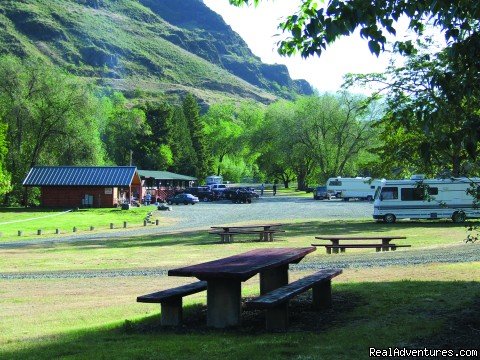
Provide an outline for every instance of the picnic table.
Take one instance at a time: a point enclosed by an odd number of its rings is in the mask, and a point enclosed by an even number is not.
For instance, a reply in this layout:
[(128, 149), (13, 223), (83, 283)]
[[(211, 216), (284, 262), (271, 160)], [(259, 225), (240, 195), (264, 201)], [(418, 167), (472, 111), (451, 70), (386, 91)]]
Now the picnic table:
[[(330, 240), (332, 244), (312, 244), (312, 246), (325, 246), (327, 251), (330, 255), (333, 249), (333, 253), (338, 253), (338, 251), (345, 252), (345, 248), (374, 248), (378, 251), (389, 251), (390, 249), (394, 250), (398, 247), (409, 247), (412, 245), (400, 245), (392, 244), (391, 241), (397, 239), (406, 239), (406, 236), (390, 236), (383, 235), (379, 236), (316, 236), (315, 239), (326, 240)], [(343, 240), (355, 241), (353, 242), (360, 241), (360, 242), (364, 241), (381, 240), (381, 243), (376, 243), (362, 244), (358, 243), (354, 244), (350, 243), (351, 244), (340, 244), (340, 241), (345, 241)]]
[(167, 271), (169, 276), (175, 276), (194, 277), (207, 282), (207, 325), (218, 328), (238, 325), (240, 321), (241, 299), (241, 283), (260, 273), (260, 293), (264, 294), (288, 284), (288, 276), (289, 264), (300, 262), (306, 255), (316, 250), (315, 246), (303, 248), (277, 248), (257, 249), (240, 254), (208, 262), (175, 269)]
[(220, 236), (222, 242), (233, 242), (233, 235), (252, 234), (259, 234), (259, 241), (273, 241), (274, 233), (284, 232), (284, 230), (277, 229), (284, 224), (264, 224), (262, 225), (248, 225), (226, 226), (212, 226), (211, 229), (215, 231), (210, 232), (211, 234), (215, 234)]

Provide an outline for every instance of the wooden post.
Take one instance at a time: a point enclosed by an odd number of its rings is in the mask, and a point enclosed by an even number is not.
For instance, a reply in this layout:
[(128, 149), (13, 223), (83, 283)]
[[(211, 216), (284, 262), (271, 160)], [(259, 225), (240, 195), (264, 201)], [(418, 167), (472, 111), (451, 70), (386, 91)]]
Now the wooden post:
[(60, 232), (58, 228), (55, 230), (55, 234), (59, 234)]
[(73, 230), (74, 233), (75, 231), (76, 233), (77, 229), (74, 225)]
[(155, 225), (158, 226), (159, 224), (159, 219), (156, 219), (155, 221)]
[(37, 230), (37, 235), (41, 235), (42, 234), (42, 230), (40, 229)]
[(22, 231), (20, 230), (18, 230), (18, 236), (22, 236)]
[(125, 220), (123, 223), (123, 228), (127, 228), (127, 223)]
[(147, 220), (144, 220), (143, 222), (143, 226), (147, 226)]
[(112, 223), (110, 223), (110, 229), (113, 229), (114, 228), (114, 224)]
[(94, 226), (90, 226), (90, 231), (93, 231), (94, 230)]

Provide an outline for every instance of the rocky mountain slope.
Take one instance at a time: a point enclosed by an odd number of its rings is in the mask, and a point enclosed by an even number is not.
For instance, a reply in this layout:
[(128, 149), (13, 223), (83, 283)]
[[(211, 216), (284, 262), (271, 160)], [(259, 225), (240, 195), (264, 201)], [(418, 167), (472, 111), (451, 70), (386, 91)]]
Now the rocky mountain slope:
[(223, 20), (219, 15), (212, 11), (200, 0), (2, 0), (0, 4), (0, 54), (10, 53), (19, 56), (35, 55), (76, 75), (90, 79), (102, 85), (122, 90), (131, 96), (151, 97), (156, 96), (174, 97), (189, 90), (207, 103), (228, 98), (248, 98), (267, 103), (278, 97), (291, 97), (295, 94), (309, 94), (313, 91), (307, 81), (291, 79), (285, 66), (263, 64), (258, 57), (254, 56), (245, 43)]

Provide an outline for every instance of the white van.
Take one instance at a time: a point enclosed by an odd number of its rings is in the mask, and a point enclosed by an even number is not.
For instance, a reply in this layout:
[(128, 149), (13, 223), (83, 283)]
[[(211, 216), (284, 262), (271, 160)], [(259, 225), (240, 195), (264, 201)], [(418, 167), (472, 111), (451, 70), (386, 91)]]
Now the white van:
[(376, 191), (374, 203), (373, 219), (382, 220), (386, 223), (393, 223), (398, 219), (430, 219), (451, 218), (454, 222), (459, 223), (464, 222), (466, 218), (475, 218), (480, 217), (480, 209), (475, 208), (473, 196), (466, 192), (470, 188), (472, 181), (480, 187), (480, 178), (475, 178), (471, 179), (463, 178), (439, 179), (423, 179), (419, 176), (415, 176), (407, 180), (383, 180), (382, 184)]
[(348, 201), (353, 198), (371, 201), (374, 199), (375, 192), (377, 187), (381, 185), (381, 180), (373, 180), (369, 177), (344, 178), (340, 177), (330, 178), (327, 181), (327, 191), (335, 193), (336, 197), (341, 197), (344, 201)]

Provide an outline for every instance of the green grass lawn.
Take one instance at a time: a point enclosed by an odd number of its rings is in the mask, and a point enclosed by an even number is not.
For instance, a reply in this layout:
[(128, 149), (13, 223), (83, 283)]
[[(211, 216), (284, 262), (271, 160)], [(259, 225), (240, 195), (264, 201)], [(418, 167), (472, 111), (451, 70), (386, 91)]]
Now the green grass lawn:
[[(185, 325), (177, 329), (163, 329), (159, 327), (159, 305), (135, 303), (136, 296), (186, 283), (193, 279), (159, 276), (80, 277), (66, 278), (56, 277), (55, 272), (155, 268), (168, 269), (218, 258), (260, 247), (308, 246), (316, 235), (324, 234), (369, 235), (383, 233), (408, 236), (402, 243), (414, 245), (404, 254), (415, 254), (419, 249), (456, 246), (479, 246), (462, 244), (466, 227), (448, 222), (416, 222), (387, 225), (366, 221), (321, 221), (307, 222), (299, 220), (286, 225), (287, 233), (272, 243), (241, 241), (230, 244), (219, 244), (218, 239), (207, 232), (36, 245), (0, 251), (0, 273), (48, 272), (52, 278), (0, 280), (0, 359), (46, 359), (57, 358), (80, 359), (151, 359), (225, 359), (367, 359), (369, 347), (452, 348), (478, 346), (478, 328), (480, 309), (480, 262), (344, 269), (343, 274), (333, 280), (334, 309), (319, 313), (311, 312), (306, 306), (309, 294), (292, 303), (291, 325), (287, 333), (269, 334), (264, 331), (262, 313), (242, 312), (243, 325), (239, 329), (212, 330), (205, 327), (205, 293), (186, 297)], [(346, 254), (326, 255), (322, 248), (304, 258), (303, 262), (314, 261), (318, 263), (331, 258), (345, 259), (366, 256), (383, 256), (371, 250), (348, 250)], [(244, 297), (258, 294), (258, 277), (254, 276), (241, 287)], [(291, 281), (304, 276), (312, 271), (291, 271)]]
[[(150, 212), (156, 210), (155, 206), (132, 207), (129, 211), (118, 208), (92, 209), (85, 209), (68, 212), (66, 210), (38, 208), (38, 209), (26, 208), (0, 208), (0, 241), (22, 240), (26, 238), (37, 237), (37, 230), (42, 230), (42, 234), (49, 236), (55, 233), (55, 229), (59, 229), (61, 234), (65, 234), (72, 233), (74, 226), (79, 231), (89, 231), (90, 226), (94, 226), (96, 230), (109, 229), (110, 223), (114, 224), (115, 228), (122, 228), (124, 220), (131, 226), (142, 226), (145, 216)], [(20, 229), (23, 233), (21, 237), (17, 236)]]

